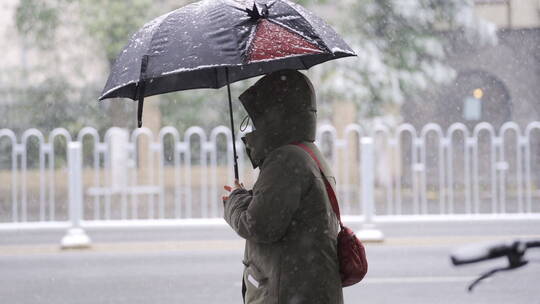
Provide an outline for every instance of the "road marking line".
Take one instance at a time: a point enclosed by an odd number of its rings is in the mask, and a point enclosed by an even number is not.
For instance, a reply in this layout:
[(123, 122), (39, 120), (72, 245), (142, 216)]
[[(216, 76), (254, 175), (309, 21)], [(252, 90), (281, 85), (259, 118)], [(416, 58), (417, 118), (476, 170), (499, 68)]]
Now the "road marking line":
[(155, 253), (171, 251), (197, 251), (240, 250), (244, 248), (245, 241), (239, 240), (209, 240), (207, 241), (189, 241), (167, 242), (153, 242), (107, 243), (97, 243), (91, 244), (91, 247), (87, 249), (81, 249), (61, 250), (59, 245), (20, 245), (0, 246), (0, 256), (38, 255), (41, 254), (83, 253)]
[(403, 237), (393, 238), (387, 238), (384, 242), (378, 243), (367, 243), (366, 246), (426, 246), (449, 245), (462, 245), (470, 243), (474, 243), (490, 241), (506, 241), (520, 239), (540, 239), (540, 235), (500, 235), (496, 236), (452, 236), (430, 237), (415, 237), (407, 238)]
[(475, 277), (469, 276), (457, 276), (455, 277), (398, 277), (376, 278), (367, 278), (361, 282), (367, 284), (405, 284), (428, 283), (441, 283), (464, 282), (469, 282), (475, 279)]

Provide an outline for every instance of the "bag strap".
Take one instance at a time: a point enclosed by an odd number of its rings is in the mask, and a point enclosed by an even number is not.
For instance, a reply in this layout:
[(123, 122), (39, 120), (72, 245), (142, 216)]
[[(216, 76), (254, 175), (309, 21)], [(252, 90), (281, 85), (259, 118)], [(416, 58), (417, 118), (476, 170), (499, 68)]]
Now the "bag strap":
[(309, 147), (302, 143), (294, 143), (294, 145), (298, 146), (307, 152), (316, 163), (323, 177), (328, 196), (332, 206), (332, 208), (338, 219), (341, 229), (343, 226), (340, 215), (340, 211), (338, 202), (337, 197), (331, 185), (323, 171), (322, 166), (319, 160), (316, 156), (314, 152)]

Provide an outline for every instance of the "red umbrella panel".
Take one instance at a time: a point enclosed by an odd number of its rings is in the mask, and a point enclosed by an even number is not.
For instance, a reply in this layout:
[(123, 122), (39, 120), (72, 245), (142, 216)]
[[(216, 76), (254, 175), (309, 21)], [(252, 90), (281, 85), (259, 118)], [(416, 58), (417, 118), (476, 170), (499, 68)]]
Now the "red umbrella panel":
[(270, 60), (275, 60), (293, 56), (313, 54), (321, 54), (325, 52), (316, 44), (307, 40), (306, 38), (284, 27), (266, 19), (261, 19), (258, 24), (248, 52), (247, 63), (251, 63)]

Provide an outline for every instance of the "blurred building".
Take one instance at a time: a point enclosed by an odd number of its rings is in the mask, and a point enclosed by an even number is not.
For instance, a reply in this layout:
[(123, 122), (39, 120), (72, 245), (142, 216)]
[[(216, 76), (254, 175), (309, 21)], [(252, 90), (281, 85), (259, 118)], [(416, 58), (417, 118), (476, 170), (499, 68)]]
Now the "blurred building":
[(430, 122), (436, 122), (445, 128), (456, 122), (462, 122), (470, 128), (483, 121), (491, 123), (497, 128), (507, 121), (517, 121), (522, 127), (531, 121), (540, 120), (540, 0), (476, 0), (476, 11), (479, 16), (498, 25), (498, 44), (485, 46), (476, 45), (459, 33), (451, 33), (453, 50), (447, 62), (455, 69), (457, 76), (455, 81), (426, 95), (422, 100), (405, 104), (403, 111), (403, 119), (419, 128)]

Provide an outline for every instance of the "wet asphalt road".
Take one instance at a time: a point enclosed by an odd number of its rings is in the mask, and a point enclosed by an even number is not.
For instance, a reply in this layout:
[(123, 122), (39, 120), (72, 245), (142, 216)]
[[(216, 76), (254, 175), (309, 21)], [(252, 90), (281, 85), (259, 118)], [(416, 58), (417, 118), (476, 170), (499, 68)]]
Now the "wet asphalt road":
[[(241, 303), (239, 279), (241, 275), (242, 241), (224, 227), (182, 229), (178, 228), (143, 230), (98, 230), (89, 232), (95, 244), (93, 249), (84, 251), (60, 251), (56, 245), (63, 232), (59, 231), (41, 232), (0, 232), (0, 303), (53, 303), (58, 304), (115, 303)], [(460, 224), (389, 224), (383, 228), (388, 237), (386, 244), (368, 244), (370, 271), (366, 280), (360, 284), (345, 289), (345, 303), (540, 303), (537, 286), (540, 281), (540, 264), (534, 264), (519, 270), (500, 275), (483, 284), (472, 294), (466, 293), (466, 286), (476, 275), (493, 266), (506, 264), (502, 260), (456, 269), (449, 264), (448, 254), (454, 249), (468, 243), (510, 239), (517, 237), (540, 237), (540, 221), (519, 222)], [(540, 260), (540, 250), (528, 256)]]

